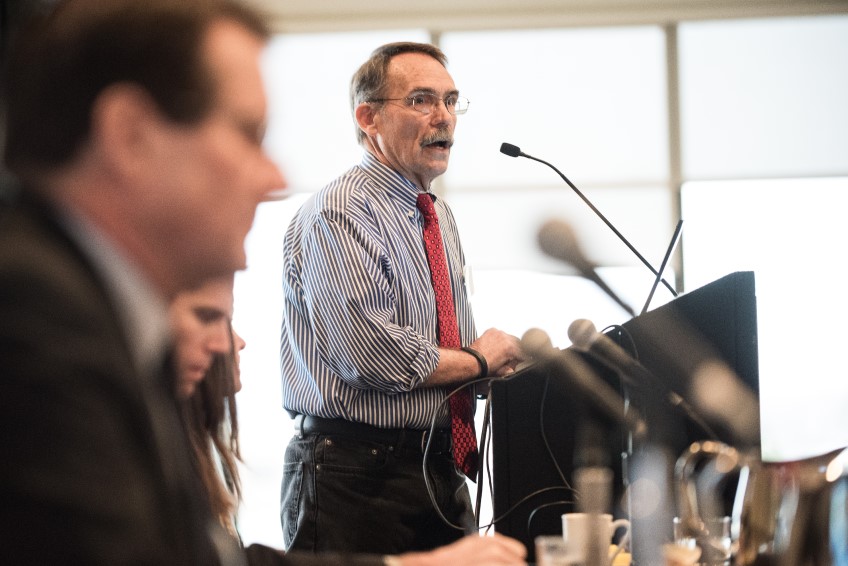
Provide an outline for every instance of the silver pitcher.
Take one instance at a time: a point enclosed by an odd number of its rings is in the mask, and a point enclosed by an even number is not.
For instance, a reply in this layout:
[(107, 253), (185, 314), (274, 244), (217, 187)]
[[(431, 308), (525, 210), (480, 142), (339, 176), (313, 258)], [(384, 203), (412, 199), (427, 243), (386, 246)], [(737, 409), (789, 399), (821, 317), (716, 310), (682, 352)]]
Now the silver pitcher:
[(709, 484), (700, 498), (696, 481), (697, 465), (705, 460), (712, 461), (722, 474), (739, 473), (736, 502), (733, 512), (732, 529), (734, 542), (732, 564), (736, 566), (848, 566), (848, 448), (801, 460), (780, 462), (762, 462), (758, 455), (740, 452), (721, 442), (706, 441), (692, 444), (678, 459), (675, 469), (678, 508), (685, 531), (702, 547), (702, 560), (706, 562), (719, 550), (704, 528), (704, 516), (698, 503), (705, 503), (710, 517), (719, 506), (714, 502), (718, 499), (714, 484)]

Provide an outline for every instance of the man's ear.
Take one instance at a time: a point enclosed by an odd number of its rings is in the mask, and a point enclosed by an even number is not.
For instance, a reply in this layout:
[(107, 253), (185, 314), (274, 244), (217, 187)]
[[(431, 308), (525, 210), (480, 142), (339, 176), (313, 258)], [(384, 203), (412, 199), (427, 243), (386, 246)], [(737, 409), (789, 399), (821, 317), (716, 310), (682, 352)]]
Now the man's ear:
[(360, 129), (364, 132), (366, 136), (372, 138), (377, 135), (377, 128), (375, 123), (378, 113), (372, 105), (368, 103), (360, 103), (355, 109), (354, 113), (355, 119)]
[(90, 133), (92, 144), (119, 174), (134, 176), (145, 173), (155, 161), (156, 153), (161, 153), (162, 149), (157, 140), (165, 121), (151, 97), (140, 87), (129, 84), (115, 84), (102, 91), (93, 104)]

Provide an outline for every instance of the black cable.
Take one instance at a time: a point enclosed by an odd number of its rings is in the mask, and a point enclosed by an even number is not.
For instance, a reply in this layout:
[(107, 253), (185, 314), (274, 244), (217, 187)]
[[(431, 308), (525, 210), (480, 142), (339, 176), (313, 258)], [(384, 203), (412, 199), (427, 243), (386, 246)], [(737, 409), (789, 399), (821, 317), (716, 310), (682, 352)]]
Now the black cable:
[(631, 334), (623, 325), (613, 324), (604, 328), (601, 332), (602, 335), (612, 330), (618, 331), (620, 335), (626, 338), (629, 345), (629, 349), (623, 346), (621, 347), (637, 361), (639, 361), (639, 356), (636, 344)]
[[(434, 491), (430, 477), (427, 468), (432, 439), (435, 431), (436, 419), (440, 411), (435, 411), (432, 419), (429, 433), (425, 447), (422, 464), (422, 471), (427, 491), (434, 509), (445, 524), (452, 528), (464, 531), (464, 527), (453, 523), (445, 517), (436, 500)], [(465, 388), (484, 382), (490, 382), (498, 378), (487, 377), (485, 378), (480, 378), (466, 382), (449, 393), (439, 404), (438, 408), (440, 408), (448, 402), (455, 395)]]
[[(571, 487), (555, 456), (545, 433), (544, 418), (544, 410), (549, 384), (549, 376), (546, 375), (540, 410), (540, 433), (549, 456), (564, 486), (553, 486), (540, 489), (525, 496), (513, 505), (499, 517), (493, 517), (491, 522), (483, 526), (479, 526), (479, 517), (482, 493), (482, 465), (478, 465), (478, 482), (475, 514), (475, 526), (479, 529), (488, 529), (511, 515), (517, 508), (537, 495), (551, 491), (564, 490), (571, 492), (576, 497), (574, 501), (560, 501), (555, 504), (574, 503), (580, 499), (577, 491)], [(464, 531), (464, 527), (453, 523), (445, 517), (437, 502), (427, 467), (436, 421), (439, 411), (436, 411), (431, 421), (430, 431), (425, 446), (422, 465), (422, 470), (428, 495), (435, 510), (443, 522), (452, 528)], [(491, 392), (487, 398), (479, 453), (483, 456), (489, 445), (485, 440), (490, 433), (489, 429)], [(440, 403), (439, 407), (449, 402), (450, 398), (466, 388), (480, 383), (493, 381), (500, 378), (487, 377), (474, 380), (467, 382), (450, 392)], [(486, 465), (491, 490), (491, 470), (489, 466), (488, 457), (482, 457), (482, 463)], [(533, 514), (544, 506), (535, 509), (528, 519), (528, 527)]]
[[(575, 490), (561, 486), (552, 486), (543, 488), (529, 494), (524, 497), (517, 502), (499, 517), (493, 519), (492, 524), (496, 524), (506, 518), (515, 511), (518, 507), (537, 496), (550, 491), (565, 490), (574, 492)], [(574, 503), (574, 501), (569, 502), (565, 501), (567, 503)]]
[[(510, 516), (520, 506), (538, 495), (549, 491), (564, 490), (571, 492), (575, 497), (574, 501), (561, 500), (555, 504), (573, 504), (579, 500), (579, 495), (577, 491), (571, 487), (555, 456), (545, 433), (546, 428), (544, 422), (544, 411), (550, 380), (549, 376), (546, 375), (540, 405), (540, 433), (547, 452), (563, 484), (562, 486), (550, 486), (533, 492), (522, 498), (499, 517), (494, 517), (492, 521), (487, 527), (494, 525)], [(538, 509), (550, 504), (546, 504), (533, 511), (528, 519), (528, 528), (533, 515)]]
[(482, 497), (482, 491), (484, 472), (484, 468), (483, 463), (488, 463), (488, 458), (486, 452), (488, 448), (487, 435), (489, 429), (490, 407), (490, 394), (488, 394), (483, 417), (483, 429), (480, 436), (480, 442), (478, 448), (477, 486), (476, 494), (475, 517), (475, 526), (479, 529), (480, 514)]
[(532, 536), (532, 532), (531, 528), (534, 515), (539, 511), (549, 507), (570, 505), (574, 503), (573, 501), (560, 500), (562, 501), (549, 502), (541, 505), (533, 509), (533, 510), (528, 516), (526, 528), (526, 533), (528, 538)]

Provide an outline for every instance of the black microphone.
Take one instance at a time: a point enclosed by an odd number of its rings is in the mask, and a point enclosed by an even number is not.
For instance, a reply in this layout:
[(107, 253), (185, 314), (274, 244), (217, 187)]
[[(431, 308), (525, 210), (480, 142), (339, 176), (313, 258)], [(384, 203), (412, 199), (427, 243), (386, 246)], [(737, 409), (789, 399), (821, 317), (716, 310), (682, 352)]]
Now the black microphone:
[(574, 348), (588, 354), (611, 370), (617, 373), (622, 380), (633, 386), (646, 385), (662, 389), (669, 404), (680, 409), (707, 434), (714, 440), (718, 440), (718, 435), (691, 406), (687, 401), (674, 391), (660, 384), (659, 379), (620, 346), (607, 336), (597, 331), (595, 325), (587, 319), (577, 319), (568, 327), (568, 336), (572, 343)]
[(500, 151), (506, 155), (513, 157), (523, 156), (528, 157), (516, 146), (505, 142), (501, 144)]
[[(517, 146), (504, 142), (500, 148), (501, 153), (513, 157), (524, 157), (545, 164), (556, 172), (569, 186), (616, 235), (647, 268), (658, 278), (660, 274), (627, 239), (589, 200), (568, 178), (553, 165), (545, 161), (522, 152)], [(677, 293), (673, 287), (664, 279), (660, 280), (670, 292), (676, 297)]]
[(542, 250), (548, 255), (566, 262), (575, 267), (582, 276), (590, 280), (599, 287), (611, 298), (633, 317), (636, 317), (635, 311), (615, 293), (597, 273), (595, 264), (586, 257), (579, 245), (572, 229), (567, 223), (557, 220), (550, 220), (543, 225), (538, 234), (538, 242)]
[(544, 331), (535, 328), (529, 330), (522, 336), (521, 347), (527, 356), (554, 365), (560, 375), (591, 401), (610, 418), (632, 431), (634, 437), (641, 438), (647, 433), (647, 425), (637, 411), (630, 406), (625, 413), (625, 404), (623, 398), (609, 385), (597, 376), (590, 366), (585, 362), (577, 352), (568, 349), (562, 350), (553, 347), (550, 340)]

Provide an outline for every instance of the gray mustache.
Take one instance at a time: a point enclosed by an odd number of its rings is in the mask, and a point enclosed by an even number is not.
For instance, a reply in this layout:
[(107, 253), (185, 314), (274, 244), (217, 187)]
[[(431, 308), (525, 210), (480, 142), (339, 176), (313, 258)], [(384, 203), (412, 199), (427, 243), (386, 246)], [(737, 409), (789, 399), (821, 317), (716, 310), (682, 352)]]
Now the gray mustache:
[(446, 130), (439, 130), (430, 135), (423, 139), (420, 146), (424, 146), (442, 142), (446, 143), (449, 148), (454, 144), (452, 136), (450, 132)]

